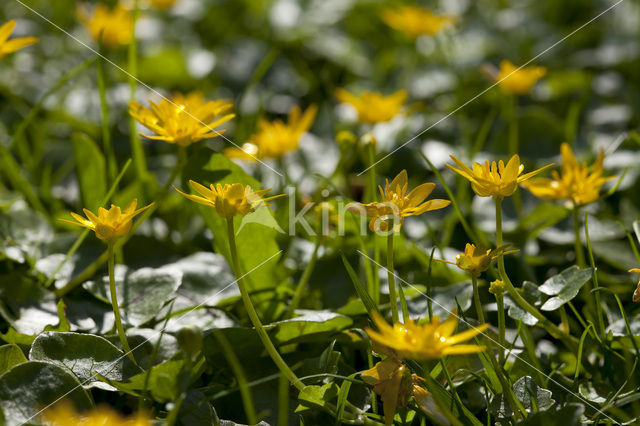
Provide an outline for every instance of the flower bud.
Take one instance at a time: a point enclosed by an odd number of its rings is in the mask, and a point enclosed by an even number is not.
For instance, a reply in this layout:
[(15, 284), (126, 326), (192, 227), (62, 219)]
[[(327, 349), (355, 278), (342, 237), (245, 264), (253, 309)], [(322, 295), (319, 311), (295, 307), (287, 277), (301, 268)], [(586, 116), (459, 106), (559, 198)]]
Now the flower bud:
[(489, 292), (497, 296), (500, 296), (504, 294), (505, 290), (505, 285), (503, 281), (501, 280), (497, 280), (490, 283)]
[(198, 326), (194, 325), (190, 325), (182, 328), (177, 332), (176, 337), (180, 349), (186, 353), (192, 356), (201, 350), (202, 346), (203, 336), (202, 330)]

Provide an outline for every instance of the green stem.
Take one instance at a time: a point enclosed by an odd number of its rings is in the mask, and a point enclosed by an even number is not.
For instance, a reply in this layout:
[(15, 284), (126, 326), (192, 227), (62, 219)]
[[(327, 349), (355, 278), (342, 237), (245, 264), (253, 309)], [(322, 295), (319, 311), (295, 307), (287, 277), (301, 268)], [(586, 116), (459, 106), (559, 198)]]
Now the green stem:
[(480, 300), (477, 279), (476, 277), (472, 275), (473, 295), (474, 301), (477, 317), (480, 323), (483, 324), (485, 323), (482, 306)]
[[(593, 271), (593, 281), (595, 306), (597, 319), (598, 329), (598, 334), (603, 337), (605, 332), (604, 320), (604, 316), (601, 303), (598, 276), (598, 270), (596, 267), (595, 261), (592, 250), (589, 236), (588, 217), (588, 213), (585, 217), (585, 232), (587, 244), (587, 248), (591, 267), (592, 267)], [(635, 251), (635, 247), (632, 240), (630, 240), (633, 247)]]
[(278, 426), (288, 426), (289, 402), (289, 383), (285, 376), (281, 375), (280, 374), (278, 384), (278, 418), (277, 422)]
[[(185, 148), (179, 146), (178, 153), (178, 159), (171, 175), (161, 190), (157, 194), (153, 206), (143, 212), (138, 220), (133, 225), (130, 231), (124, 236), (118, 239), (114, 244), (114, 248), (118, 249), (124, 245), (135, 233), (139, 226), (155, 212), (161, 204), (164, 199), (167, 195), (172, 183), (181, 172), (187, 160)], [(105, 263), (108, 261), (108, 253), (106, 250), (102, 255), (88, 266), (81, 272), (60, 289), (55, 291), (55, 295), (59, 297), (63, 296), (74, 288), (88, 279)]]
[(572, 212), (573, 216), (574, 232), (575, 239), (574, 240), (574, 247), (577, 265), (581, 268), (584, 268), (586, 265), (585, 257), (581, 241), (580, 234), (579, 206), (574, 205)]
[(387, 239), (387, 265), (388, 280), (390, 303), (392, 315), (392, 319), (394, 324), (399, 322), (399, 317), (397, 305), (397, 300), (394, 267), (393, 244), (394, 236), (393, 221), (390, 221), (388, 234)]
[(281, 357), (271, 341), (258, 316), (250, 297), (244, 282), (243, 276), (241, 272), (235, 239), (235, 231), (233, 221), (233, 216), (227, 219), (227, 230), (233, 269), (245, 308), (253, 325), (269, 355), (281, 372), (289, 381), (293, 385), (300, 391), (305, 387), (304, 383), (300, 380)]
[[(504, 264), (504, 256), (499, 256), (497, 262), (500, 275), (506, 290), (510, 296), (518, 305), (537, 319), (542, 327), (546, 329), (553, 337), (561, 339), (566, 343), (572, 345), (578, 344), (576, 340), (573, 336), (568, 335), (561, 330), (543, 315), (533, 306), (526, 301), (515, 288), (511, 282), (506, 272)], [(502, 197), (495, 198), (496, 212), (496, 246), (500, 248), (503, 244), (502, 231)]]
[(505, 329), (505, 319), (504, 298), (504, 294), (496, 294), (495, 296), (496, 298), (498, 314), (499, 341), (500, 346), (499, 351), (499, 361), (500, 365), (504, 365), (505, 359), (504, 352), (506, 348)]
[(249, 425), (254, 425), (258, 423), (252, 396), (244, 370), (240, 362), (236, 356), (231, 345), (228, 340), (220, 330), (214, 328), (213, 333), (214, 338), (218, 341), (225, 357), (238, 381), (238, 387), (240, 392), (243, 405)]
[[(130, 141), (132, 156), (138, 180), (144, 185), (148, 180), (148, 174), (146, 161), (143, 146), (136, 128), (136, 120), (130, 115)], [(140, 15), (138, 0), (134, 0), (133, 25), (134, 29), (131, 40), (128, 47), (128, 70), (130, 90), (130, 97), (131, 101), (135, 101), (136, 90), (137, 86), (138, 60), (137, 43), (135, 31), (135, 25)]]
[[(106, 74), (104, 64), (105, 61), (102, 57), (97, 60), (97, 82), (99, 93), (101, 109), (102, 135), (103, 147), (106, 159), (107, 167), (107, 174), (109, 183), (113, 182), (117, 173), (115, 154), (112, 143), (109, 127), (109, 109), (107, 99), (107, 87)], [(103, 53), (101, 47), (99, 53)]]
[(114, 244), (113, 242), (108, 242), (108, 265), (109, 275), (110, 295), (115, 319), (115, 323), (121, 344), (125, 353), (131, 360), (135, 364), (137, 364), (130, 347), (127, 341), (125, 331), (122, 324), (117, 298), (114, 271), (115, 267)]
[[(375, 161), (376, 153), (376, 148), (373, 137), (368, 145), (368, 155), (369, 165), (368, 182), (369, 202), (375, 202), (377, 197), (376, 192), (376, 159)], [(369, 292), (372, 296), (377, 305), (379, 304), (380, 298), (380, 277), (378, 273), (373, 274), (373, 280), (370, 284)], [(374, 261), (379, 263), (380, 257), (380, 248), (378, 244), (378, 239), (375, 233), (373, 233), (372, 240), (374, 255)]]
[(304, 271), (296, 287), (292, 301), (288, 311), (287, 317), (291, 316), (295, 311), (298, 307), (305, 288), (315, 267), (317, 260), (319, 248), (321, 247), (326, 237), (320, 234), (318, 234), (317, 238), (311, 258)]

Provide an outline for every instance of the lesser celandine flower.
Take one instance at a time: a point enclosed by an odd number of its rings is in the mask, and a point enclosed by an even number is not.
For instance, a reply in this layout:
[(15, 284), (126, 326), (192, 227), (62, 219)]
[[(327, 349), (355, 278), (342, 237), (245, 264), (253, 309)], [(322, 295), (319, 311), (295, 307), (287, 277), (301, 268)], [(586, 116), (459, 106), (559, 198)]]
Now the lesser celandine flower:
[(538, 66), (524, 67), (519, 69), (514, 64), (507, 60), (503, 60), (500, 65), (500, 69), (495, 79), (497, 83), (504, 92), (512, 94), (521, 95), (528, 94), (537, 81), (546, 74), (546, 68)]
[(129, 44), (133, 36), (134, 26), (134, 21), (131, 12), (118, 3), (112, 10), (101, 2), (94, 6), (92, 12), (84, 5), (78, 6), (78, 16), (89, 32), (94, 40), (104, 43), (107, 47), (114, 48)]
[(126, 234), (130, 231), (132, 224), (132, 219), (141, 212), (151, 207), (153, 203), (142, 208), (136, 210), (137, 203), (137, 199), (133, 199), (123, 210), (118, 206), (112, 204), (109, 210), (100, 207), (97, 215), (87, 209), (83, 209), (86, 219), (75, 213), (71, 212), (72, 216), (77, 222), (61, 219), (60, 221), (84, 227), (93, 230), (98, 238), (108, 243), (112, 244), (120, 237)]
[(420, 185), (407, 193), (408, 187), (408, 178), (406, 170), (402, 170), (393, 180), (390, 184), (387, 178), (384, 191), (381, 186), (378, 187), (382, 197), (382, 202), (374, 202), (366, 204), (357, 204), (350, 206), (350, 210), (359, 215), (365, 215), (371, 219), (369, 226), (372, 231), (376, 233), (378, 225), (382, 231), (388, 231), (388, 221), (394, 221), (394, 228), (398, 228), (403, 222), (405, 217), (419, 215), (425, 212), (444, 208), (451, 203), (449, 200), (438, 199), (424, 200), (428, 197), (435, 187), (435, 183), (425, 183)]
[(467, 243), (464, 252), (456, 256), (456, 262), (450, 262), (438, 259), (433, 259), (438, 261), (455, 265), (466, 272), (475, 277), (481, 276), (479, 275), (488, 269), (492, 261), (503, 255), (517, 252), (517, 250), (505, 251), (510, 245), (506, 245), (492, 250), (488, 250), (480, 246), (477, 247), (473, 244)]
[(364, 92), (357, 96), (343, 89), (336, 89), (336, 98), (341, 102), (349, 104), (354, 107), (358, 114), (358, 120), (362, 123), (372, 124), (389, 121), (399, 113), (407, 98), (407, 93), (403, 90), (398, 91), (386, 97), (380, 93), (374, 92)]
[(8, 40), (16, 26), (16, 20), (10, 20), (2, 25), (0, 28), (0, 60), (7, 55), (37, 42), (39, 38), (33, 37), (26, 37), (16, 38)]
[(604, 150), (600, 151), (591, 173), (586, 163), (578, 163), (568, 143), (561, 144), (562, 166), (560, 175), (556, 170), (551, 172), (553, 178), (535, 178), (523, 183), (523, 187), (538, 197), (547, 200), (566, 200), (571, 202), (573, 206), (579, 206), (596, 201), (599, 197), (600, 190), (604, 183), (615, 178), (615, 176), (603, 177)]
[(257, 191), (253, 191), (249, 185), (245, 186), (239, 183), (220, 185), (222, 184), (212, 185), (208, 188), (194, 181), (190, 180), (189, 182), (192, 188), (202, 196), (187, 194), (173, 187), (183, 196), (197, 203), (213, 207), (222, 218), (228, 219), (238, 215), (245, 215), (255, 211), (256, 208), (262, 205), (266, 205), (266, 202), (279, 197), (284, 196), (284, 194), (266, 198), (261, 197), (272, 189), (271, 188)]
[(548, 165), (532, 172), (522, 175), (525, 166), (520, 163), (520, 157), (516, 153), (508, 162), (506, 167), (501, 159), (497, 164), (494, 160), (491, 164), (486, 160), (484, 164), (474, 163), (472, 170), (451, 154), (453, 160), (460, 168), (460, 170), (448, 164), (445, 165), (451, 170), (461, 175), (471, 182), (472, 188), (476, 194), (482, 197), (504, 198), (513, 194), (520, 183), (536, 175), (553, 164)]
[(71, 402), (65, 400), (46, 410), (42, 416), (42, 421), (44, 425), (51, 426), (130, 426), (151, 426), (153, 422), (151, 418), (146, 414), (140, 413), (130, 417), (125, 417), (107, 406), (99, 406), (89, 411), (78, 413), (73, 406)]
[(455, 21), (455, 17), (434, 14), (429, 10), (414, 6), (401, 6), (397, 7), (384, 9), (381, 13), (381, 18), (386, 24), (395, 29), (404, 33), (411, 38), (416, 38), (422, 35), (428, 35), (433, 36), (443, 29), (449, 26)]
[[(637, 287), (634, 292), (633, 297), (633, 302), (640, 302), (640, 282), (639, 280)], [(627, 272), (637, 273), (640, 273), (640, 269), (634, 268), (635, 269), (631, 269)]]
[(375, 342), (394, 351), (402, 358), (420, 360), (438, 359), (445, 355), (468, 354), (484, 351), (486, 347), (482, 346), (460, 343), (470, 339), (489, 328), (489, 324), (484, 324), (478, 327), (454, 335), (458, 321), (457, 317), (453, 314), (444, 322), (440, 322), (439, 317), (433, 317), (432, 322), (419, 325), (408, 318), (404, 324), (396, 323), (391, 327), (377, 312), (372, 312), (373, 318), (378, 330), (366, 329), (367, 334)]
[(132, 117), (149, 129), (156, 133), (156, 135), (142, 135), (148, 139), (159, 140), (185, 147), (204, 139), (213, 138), (221, 135), (227, 130), (215, 130), (216, 127), (232, 119), (235, 114), (224, 114), (232, 108), (232, 104), (225, 100), (206, 101), (202, 93), (198, 92), (193, 92), (185, 95), (177, 93), (170, 100), (162, 99), (158, 104), (149, 100), (150, 108), (144, 107), (137, 102), (133, 101), (129, 103), (129, 112)]
[(262, 119), (258, 122), (258, 132), (251, 137), (249, 142), (245, 144), (240, 148), (236, 147), (231, 147), (224, 150), (224, 154), (230, 158), (237, 158), (252, 161), (268, 158), (278, 158), (289, 152), (296, 150), (301, 136), (310, 129), (312, 125), (318, 109), (315, 105), (311, 105), (303, 114), (298, 106), (293, 107), (290, 111), (287, 124), (281, 120), (269, 121)]

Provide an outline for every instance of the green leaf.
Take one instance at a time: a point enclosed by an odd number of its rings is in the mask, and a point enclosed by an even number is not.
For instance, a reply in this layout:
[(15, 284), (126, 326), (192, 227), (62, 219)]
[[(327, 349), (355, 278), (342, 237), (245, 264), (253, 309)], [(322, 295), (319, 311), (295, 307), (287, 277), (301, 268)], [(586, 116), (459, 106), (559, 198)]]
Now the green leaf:
[(339, 389), (338, 385), (333, 382), (321, 386), (313, 385), (305, 386), (300, 392), (298, 399), (301, 405), (294, 411), (299, 412), (312, 408), (323, 408), (338, 396)]
[(71, 370), (87, 389), (94, 387), (110, 390), (115, 390), (96, 378), (95, 372), (112, 380), (123, 380), (143, 371), (131, 362), (117, 347), (102, 337), (88, 334), (47, 332), (41, 334), (34, 340), (30, 352), (30, 359), (35, 360), (47, 361)]
[[(449, 316), (451, 311), (459, 306), (463, 311), (468, 309), (471, 305), (471, 300), (473, 293), (473, 288), (470, 281), (459, 283), (441, 287), (433, 287), (431, 296), (433, 301), (432, 307), (434, 316), (445, 318)], [(428, 307), (428, 301), (424, 294), (417, 293), (413, 299), (410, 294), (411, 286), (406, 291), (408, 309), (411, 316), (427, 317)]]
[(0, 407), (4, 414), (7, 426), (20, 425), (28, 422), (37, 423), (39, 419), (35, 418), (42, 409), (62, 398), (69, 400), (79, 410), (90, 409), (93, 405), (91, 399), (76, 377), (64, 368), (51, 363), (39, 361), (28, 361), (14, 366), (0, 377)]
[(186, 394), (185, 398), (180, 408), (178, 419), (178, 424), (186, 426), (193, 425), (216, 425), (220, 423), (220, 421), (215, 411), (204, 394), (196, 390), (189, 390)]
[(4, 340), (11, 343), (31, 344), (36, 335), (46, 329), (53, 330), (68, 330), (68, 325), (61, 305), (57, 305), (55, 295), (24, 275), (17, 272), (7, 275), (0, 275), (0, 298), (4, 303), (0, 303), (0, 315), (12, 328), (6, 333), (0, 333)]
[[(506, 294), (504, 299), (505, 305), (508, 309), (508, 315), (516, 321), (520, 321), (529, 326), (537, 325), (538, 319), (523, 309), (507, 294)], [(542, 296), (536, 284), (525, 280), (522, 287), (523, 291), (521, 294), (524, 299), (534, 306), (538, 306), (541, 304)]]
[(6, 345), (0, 346), (0, 375), (16, 365), (27, 361), (26, 357), (22, 351), (17, 345), (13, 344), (8, 344)]
[(556, 296), (549, 299), (542, 305), (540, 309), (546, 311), (552, 311), (557, 309), (575, 297), (581, 288), (593, 275), (593, 268), (580, 269), (579, 267), (574, 265), (557, 275), (550, 278), (538, 288), (539, 291), (550, 296)]
[[(161, 308), (172, 296), (182, 282), (182, 273), (175, 268), (168, 267), (156, 268), (143, 268), (136, 270), (131, 270), (123, 265), (117, 265), (115, 271), (115, 279), (116, 291), (123, 321), (134, 326), (139, 326), (155, 318)], [(83, 284), (84, 288), (106, 303), (111, 303), (108, 275), (96, 281), (89, 281)]]
[(357, 293), (369, 314), (373, 311), (379, 312), (378, 308), (373, 300), (370, 296), (354, 270), (342, 252), (341, 254), (342, 260), (345, 267), (352, 281)]
[(23, 263), (27, 261), (33, 262), (47, 254), (47, 247), (54, 239), (54, 233), (53, 229), (47, 220), (42, 214), (30, 209), (16, 210), (5, 212), (0, 212), (0, 258), (5, 257), (19, 263)]
[[(248, 275), (244, 278), (251, 290), (255, 290), (276, 287), (281, 280), (282, 274), (281, 267), (278, 263), (280, 250), (276, 242), (277, 231), (274, 227), (275, 222), (273, 215), (268, 213), (273, 222), (267, 222), (272, 226), (266, 226), (261, 223), (242, 223), (239, 216), (235, 222), (239, 260), (244, 273)], [(244, 185), (250, 185), (254, 191), (260, 189), (260, 183), (247, 174), (239, 167), (221, 154), (212, 151), (205, 147), (191, 155), (183, 173), (183, 191), (188, 193), (192, 191), (188, 183), (190, 179), (207, 186), (211, 184), (227, 184), (240, 183)], [(210, 207), (197, 204), (198, 208), (207, 225), (213, 233), (214, 237), (213, 243), (216, 252), (222, 254), (230, 264), (231, 260), (228, 244), (226, 221), (222, 218)], [(185, 199), (185, 203), (192, 202)]]
[[(545, 411), (552, 407), (556, 402), (551, 398), (552, 392), (546, 389), (539, 387), (530, 376), (523, 376), (513, 384), (513, 389), (516, 396), (523, 406), (528, 412), (539, 411)], [(533, 406), (537, 407), (537, 410), (533, 410)], [(532, 405), (532, 398), (534, 403)]]
[[(179, 396), (185, 360), (180, 359), (173, 359), (163, 363), (153, 366), (149, 374), (147, 390), (151, 392), (153, 399), (158, 402), (164, 402), (175, 401)], [(141, 396), (144, 389), (148, 374), (146, 371), (122, 381), (111, 380), (106, 377), (99, 375), (100, 379), (121, 391), (136, 396)]]
[(74, 152), (76, 172), (80, 189), (80, 193), (83, 205), (90, 210), (95, 211), (98, 207), (102, 207), (101, 202), (107, 190), (105, 160), (101, 150), (95, 142), (88, 135), (75, 133), (72, 137), (72, 141)]

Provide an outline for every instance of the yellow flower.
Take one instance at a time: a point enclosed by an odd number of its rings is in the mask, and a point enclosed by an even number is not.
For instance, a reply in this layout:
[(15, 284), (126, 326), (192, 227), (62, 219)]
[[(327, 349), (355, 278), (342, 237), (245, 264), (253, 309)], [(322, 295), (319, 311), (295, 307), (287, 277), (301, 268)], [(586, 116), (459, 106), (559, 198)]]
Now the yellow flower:
[[(637, 287), (634, 292), (633, 297), (633, 302), (640, 302), (640, 282), (639, 280)], [(640, 269), (634, 268), (635, 269), (631, 269), (627, 272), (637, 273), (640, 273)]]
[(456, 255), (456, 262), (450, 262), (438, 259), (433, 259), (445, 263), (453, 264), (473, 276), (478, 277), (480, 274), (488, 269), (492, 261), (503, 255), (517, 252), (517, 250), (505, 251), (505, 249), (510, 245), (504, 245), (498, 248), (491, 250), (487, 250), (482, 246), (477, 247), (473, 244), (466, 243), (464, 253)]
[(586, 163), (578, 163), (568, 143), (563, 143), (561, 147), (562, 163), (561, 174), (554, 170), (551, 179), (545, 178), (536, 178), (524, 183), (523, 187), (538, 197), (547, 200), (567, 200), (572, 202), (574, 206), (584, 205), (596, 201), (599, 197), (599, 193), (603, 184), (617, 176), (602, 177), (603, 172), (604, 150), (600, 151), (591, 174)]
[(359, 122), (372, 124), (389, 121), (399, 113), (407, 98), (407, 93), (403, 90), (398, 91), (386, 97), (377, 92), (364, 92), (357, 96), (350, 93), (343, 89), (336, 89), (336, 98), (341, 102), (349, 104), (355, 108), (358, 114)]
[(389, 8), (382, 11), (381, 16), (382, 20), (389, 26), (404, 33), (411, 38), (416, 38), (422, 35), (428, 35), (432, 36), (438, 33), (442, 29), (450, 25), (455, 22), (455, 18), (450, 16), (436, 15), (430, 11), (419, 7), (411, 6), (404, 6), (395, 8)]
[(120, 207), (112, 204), (109, 210), (100, 207), (97, 215), (87, 209), (83, 209), (87, 219), (75, 213), (71, 212), (72, 216), (77, 222), (61, 219), (60, 221), (84, 227), (93, 230), (98, 238), (112, 244), (118, 238), (128, 233), (132, 225), (132, 219), (141, 212), (151, 207), (154, 203), (140, 209), (136, 210), (137, 203), (137, 199), (133, 199), (122, 212)]
[(235, 147), (231, 147), (224, 150), (224, 155), (230, 158), (237, 158), (245, 160), (253, 161), (266, 158), (278, 158), (289, 152), (296, 150), (301, 136), (311, 128), (318, 109), (315, 105), (311, 105), (303, 114), (297, 105), (290, 110), (287, 124), (280, 120), (276, 120), (272, 122), (262, 119), (258, 122), (258, 132), (250, 138), (250, 142), (243, 145), (242, 148)]
[(48, 409), (42, 415), (43, 424), (50, 426), (102, 426), (106, 425), (113, 426), (152, 426), (152, 419), (145, 414), (139, 413), (133, 416), (127, 418), (107, 406), (99, 406), (87, 412), (81, 413), (77, 413), (71, 402), (65, 400)]
[(213, 138), (222, 135), (226, 130), (212, 130), (216, 127), (232, 119), (236, 115), (232, 114), (221, 115), (232, 108), (232, 104), (225, 100), (205, 101), (203, 94), (199, 92), (192, 92), (187, 95), (175, 94), (171, 100), (163, 99), (157, 104), (151, 101), (149, 109), (134, 101), (129, 103), (129, 114), (136, 120), (149, 129), (155, 132), (157, 136), (141, 135), (149, 139), (161, 140), (184, 147), (204, 139)]
[(503, 60), (500, 65), (500, 69), (496, 78), (496, 82), (504, 92), (514, 94), (528, 94), (536, 82), (546, 74), (546, 68), (537, 66), (525, 67), (519, 69), (514, 64), (507, 60)]
[(95, 41), (101, 41), (107, 47), (114, 48), (129, 44), (133, 36), (134, 24), (132, 14), (119, 3), (112, 9), (103, 4), (99, 3), (94, 7), (92, 14), (83, 4), (78, 7), (78, 16)]
[(270, 188), (254, 192), (248, 184), (246, 187), (239, 183), (220, 185), (222, 184), (212, 185), (208, 188), (194, 181), (190, 180), (189, 182), (192, 188), (203, 196), (198, 196), (185, 193), (174, 187), (180, 194), (197, 203), (213, 207), (221, 217), (227, 219), (237, 215), (245, 215), (255, 211), (256, 208), (262, 205), (267, 205), (266, 202), (285, 195), (283, 194), (267, 198), (262, 198), (262, 196), (271, 190)]
[(353, 212), (359, 215), (371, 218), (369, 226), (372, 232), (376, 232), (379, 225), (381, 231), (388, 231), (388, 222), (392, 220), (396, 231), (404, 221), (404, 217), (419, 215), (425, 212), (440, 209), (448, 206), (451, 202), (448, 200), (438, 199), (434, 199), (422, 202), (428, 197), (435, 187), (435, 183), (424, 183), (415, 188), (407, 194), (408, 186), (408, 178), (406, 170), (402, 170), (390, 184), (387, 178), (384, 191), (380, 185), (379, 188), (383, 202), (374, 202), (366, 204), (355, 203), (350, 205), (349, 209)]
[(366, 329), (367, 334), (376, 343), (394, 350), (399, 356), (409, 359), (421, 360), (436, 359), (446, 355), (476, 353), (485, 350), (485, 346), (480, 346), (468, 344), (458, 344), (470, 339), (486, 330), (490, 325), (484, 324), (476, 328), (467, 330), (453, 336), (458, 320), (453, 312), (446, 321), (441, 323), (438, 317), (434, 317), (432, 322), (419, 325), (408, 319), (405, 324), (397, 323), (391, 326), (377, 313), (373, 312), (373, 319), (379, 331), (375, 331), (371, 329)]
[(460, 169), (454, 167), (446, 164), (449, 169), (461, 175), (470, 181), (473, 189), (476, 194), (482, 197), (492, 196), (494, 198), (510, 196), (517, 190), (518, 184), (536, 175), (553, 164), (548, 165), (535, 171), (522, 175), (521, 174), (524, 169), (524, 165), (520, 164), (520, 160), (518, 155), (513, 155), (506, 165), (506, 167), (501, 159), (497, 165), (494, 160), (490, 165), (489, 161), (485, 161), (485, 164), (474, 163), (472, 170), (452, 155), (450, 156)]
[(419, 387), (414, 384), (420, 380), (418, 376), (411, 374), (409, 370), (400, 361), (393, 357), (389, 357), (384, 360), (379, 362), (372, 368), (361, 373), (361, 377), (364, 382), (373, 386), (374, 392), (380, 396), (383, 402), (383, 408), (385, 420), (385, 425), (389, 426), (393, 423), (393, 419), (398, 406), (405, 408), (409, 400), (413, 393), (414, 388)]
[(9, 40), (11, 34), (15, 28), (16, 24), (16, 20), (9, 20), (0, 27), (0, 60), (7, 55), (37, 42), (39, 38), (31, 37), (16, 38)]
[(155, 7), (159, 9), (167, 9), (173, 5), (176, 1), (177, 0), (151, 0), (151, 4)]

